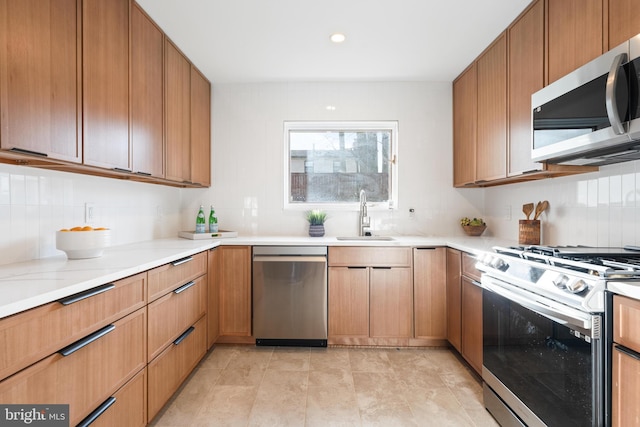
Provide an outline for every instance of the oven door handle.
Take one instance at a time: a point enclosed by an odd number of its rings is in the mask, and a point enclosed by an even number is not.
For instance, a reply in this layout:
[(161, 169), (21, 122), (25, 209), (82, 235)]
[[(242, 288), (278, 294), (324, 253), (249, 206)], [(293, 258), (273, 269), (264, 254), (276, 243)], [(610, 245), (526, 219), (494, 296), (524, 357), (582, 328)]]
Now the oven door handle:
[(560, 324), (572, 326), (590, 331), (592, 327), (591, 319), (582, 318), (572, 315), (568, 309), (564, 311), (550, 307), (536, 300), (530, 299), (508, 290), (498, 285), (483, 281), (482, 286), (486, 289), (513, 301), (530, 310), (540, 315)]

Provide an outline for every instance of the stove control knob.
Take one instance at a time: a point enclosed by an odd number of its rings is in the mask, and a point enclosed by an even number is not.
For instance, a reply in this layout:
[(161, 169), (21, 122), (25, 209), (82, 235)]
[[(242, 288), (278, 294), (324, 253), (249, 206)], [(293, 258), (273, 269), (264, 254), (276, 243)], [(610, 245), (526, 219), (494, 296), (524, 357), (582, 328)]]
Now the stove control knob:
[(579, 293), (586, 289), (587, 288), (587, 284), (582, 279), (578, 279), (566, 285), (567, 290), (573, 293)]
[(560, 274), (559, 276), (552, 280), (552, 283), (557, 287), (561, 289), (567, 289), (567, 285), (569, 281), (569, 277), (563, 274)]
[(508, 265), (505, 261), (500, 258), (495, 258), (491, 263), (492, 267), (493, 267), (501, 271), (505, 271), (508, 269)]

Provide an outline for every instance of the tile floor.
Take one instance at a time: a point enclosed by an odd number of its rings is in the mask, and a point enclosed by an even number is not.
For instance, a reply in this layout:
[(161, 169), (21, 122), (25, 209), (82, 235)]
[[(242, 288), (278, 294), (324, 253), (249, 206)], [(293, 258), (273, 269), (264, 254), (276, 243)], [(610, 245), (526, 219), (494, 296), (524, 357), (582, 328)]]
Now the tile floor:
[(477, 426), (498, 426), (483, 406), (480, 383), (449, 349), (444, 348), (412, 349), (331, 348), (323, 349), (218, 345), (209, 352), (151, 425), (155, 427), (213, 426)]

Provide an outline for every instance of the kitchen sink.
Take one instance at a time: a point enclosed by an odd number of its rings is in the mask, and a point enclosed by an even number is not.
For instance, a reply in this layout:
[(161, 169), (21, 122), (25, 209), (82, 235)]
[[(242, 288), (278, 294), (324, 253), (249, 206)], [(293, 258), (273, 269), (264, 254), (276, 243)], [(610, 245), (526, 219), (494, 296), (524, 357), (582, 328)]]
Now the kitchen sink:
[(394, 238), (389, 236), (343, 236), (339, 237), (336, 237), (337, 240), (348, 241), (389, 241), (394, 240)]

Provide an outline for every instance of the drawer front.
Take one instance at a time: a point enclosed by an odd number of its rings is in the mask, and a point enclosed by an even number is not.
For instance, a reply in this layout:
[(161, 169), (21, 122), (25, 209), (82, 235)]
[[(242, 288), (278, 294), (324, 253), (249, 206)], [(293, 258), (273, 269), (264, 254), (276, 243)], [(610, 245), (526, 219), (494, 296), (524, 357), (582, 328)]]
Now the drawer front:
[[(142, 273), (75, 295), (77, 302), (72, 302), (73, 298), (68, 298), (26, 311), (0, 320), (0, 345), (3, 357), (0, 357), (0, 380), (5, 378), (117, 319), (144, 306), (146, 294), (146, 273)], [(100, 292), (93, 295), (92, 292)]]
[(462, 252), (462, 274), (468, 277), (477, 281), (481, 281), (481, 272), (475, 267), (476, 261), (477, 263), (475, 256), (465, 252)]
[(182, 383), (204, 355), (206, 351), (206, 318), (202, 317), (194, 326), (192, 331), (183, 339), (171, 345), (159, 356), (148, 365), (148, 420), (151, 421)]
[(146, 328), (146, 309), (141, 309), (107, 326), (116, 328), (66, 356), (56, 353), (0, 382), (0, 402), (7, 404), (26, 404), (35, 402), (45, 404), (70, 404), (70, 424), (74, 425), (83, 419), (145, 366), (146, 360), (145, 342)]
[(123, 427), (143, 427), (147, 424), (146, 415), (146, 388), (147, 382), (146, 369), (143, 369), (133, 378), (102, 404), (98, 409), (88, 416), (86, 420), (90, 417), (95, 418), (90, 427), (110, 427), (114, 426)]
[(148, 306), (148, 362), (154, 358), (169, 344), (183, 333), (187, 328), (195, 323), (206, 312), (207, 294), (207, 275), (198, 278), (156, 300)]
[(330, 247), (328, 254), (328, 262), (329, 266), (347, 266), (396, 267), (410, 267), (412, 261), (411, 248), (397, 247), (359, 247)]
[(613, 323), (614, 331), (614, 341), (637, 352), (640, 352), (640, 301), (619, 295), (614, 295), (613, 300), (614, 319)]
[(173, 262), (148, 271), (148, 303), (167, 293), (204, 274), (207, 272), (207, 253), (203, 252)]

